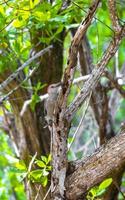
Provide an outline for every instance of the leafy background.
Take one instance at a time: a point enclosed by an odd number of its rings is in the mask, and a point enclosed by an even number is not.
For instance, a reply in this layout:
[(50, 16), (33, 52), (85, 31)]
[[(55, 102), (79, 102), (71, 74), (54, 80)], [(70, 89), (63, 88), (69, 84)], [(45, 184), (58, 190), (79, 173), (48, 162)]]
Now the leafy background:
[[(70, 30), (73, 28), (77, 28), (82, 19), (85, 15), (92, 1), (88, 0), (81, 1), (79, 0), (72, 1), (71, 5), (65, 10), (60, 11), (62, 3), (62, 0), (55, 0), (52, 5), (46, 1), (42, 3), (38, 0), (10, 0), (5, 3), (5, 2), (1, 0), (0, 3), (0, 73), (2, 73), (8, 68), (13, 72), (17, 67), (17, 62), (19, 59), (22, 64), (29, 58), (31, 49), (33, 48), (31, 40), (36, 31), (43, 30), (45, 34), (43, 37), (39, 37), (39, 42), (43, 43), (43, 46), (49, 45), (56, 40), (60, 42), (58, 35), (64, 28), (67, 30), (67, 35), (64, 44), (64, 69), (66, 65), (69, 45), (70, 47), (71, 37)], [(5, 200), (11, 199), (13, 197), (18, 200), (22, 200), (26, 199), (22, 182), (21, 181), (21, 173), (26, 172), (26, 168), (22, 170), (23, 164), (17, 165), (19, 161), (15, 156), (13, 145), (8, 136), (1, 129), (0, 132), (0, 199)], [(111, 23), (106, 1), (103, 0), (92, 24), (87, 33), (90, 44), (93, 57), (93, 62), (96, 63), (101, 57), (113, 35), (113, 32), (111, 28)], [(73, 160), (91, 154), (98, 145), (98, 134), (97, 136), (98, 129), (97, 125), (92, 115), (92, 110), (89, 108), (80, 133), (73, 143), (72, 147), (69, 152), (68, 155), (69, 160)], [(115, 119), (115, 129), (118, 130), (120, 124), (124, 118), (125, 112), (125, 100), (121, 99), (117, 108)], [(68, 142), (71, 143), (73, 135), (77, 127), (85, 109), (85, 105), (80, 109), (77, 113), (73, 120), (72, 127), (69, 136)], [(119, 70), (120, 70), (125, 61), (124, 51), (125, 43), (125, 39), (121, 44), (118, 53)], [(125, 20), (125, 1), (117, 1), (117, 8), (122, 24)], [(37, 92), (41, 86), (39, 83), (34, 89), (34, 94), (31, 106), (33, 110), (38, 100)], [(73, 86), (71, 92), (69, 99), (70, 103), (80, 89), (81, 85), (77, 86)], [(113, 72), (115, 59), (114, 57), (107, 66), (111, 72)], [(94, 195), (93, 198), (100, 192), (99, 188), (89, 192)], [(40, 178), (41, 171), (40, 173), (32, 172), (32, 179), (36, 176)], [(78, 77), (80, 74), (79, 66), (74, 77)], [(23, 71), (27, 75), (29, 72), (29, 66)], [(107, 188), (111, 180), (107, 181), (103, 189)], [(3, 116), (2, 110), (0, 110), (0, 120)], [(47, 167), (48, 163), (44, 166), (40, 171)], [(123, 187), (125, 184), (125, 180), (123, 177)], [(39, 163), (43, 162), (42, 157)], [(32, 64), (32, 68), (34, 68), (35, 64)], [(24, 86), (28, 87), (28, 83)], [(46, 169), (46, 171), (46, 177), (48, 174)], [(92, 139), (92, 133), (94, 136)], [(121, 195), (119, 198), (122, 199)], [(9, 109), (11, 111), (10, 106)]]

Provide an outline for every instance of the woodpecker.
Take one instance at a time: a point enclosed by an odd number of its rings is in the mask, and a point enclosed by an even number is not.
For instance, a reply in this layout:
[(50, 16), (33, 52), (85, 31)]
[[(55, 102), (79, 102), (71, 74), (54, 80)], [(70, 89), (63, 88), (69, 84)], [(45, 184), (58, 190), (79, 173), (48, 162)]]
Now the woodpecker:
[(52, 84), (49, 86), (47, 92), (48, 90), (48, 95), (49, 95), (45, 102), (45, 109), (47, 114), (46, 117), (45, 117), (48, 124), (49, 125), (51, 125), (52, 124), (54, 111), (57, 101), (57, 99), (59, 92), (61, 88), (61, 82), (54, 84)]

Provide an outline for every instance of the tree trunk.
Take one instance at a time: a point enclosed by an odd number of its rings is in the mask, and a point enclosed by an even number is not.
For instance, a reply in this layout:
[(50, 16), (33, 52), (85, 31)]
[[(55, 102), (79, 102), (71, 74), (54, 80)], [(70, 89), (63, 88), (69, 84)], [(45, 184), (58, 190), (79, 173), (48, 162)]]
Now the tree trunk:
[[(17, 146), (19, 153), (20, 159), (24, 160), (28, 166), (30, 160), (29, 155), (33, 155), (37, 152), (38, 157), (42, 155), (46, 155), (50, 153), (50, 133), (48, 129), (47, 124), (45, 121), (44, 103), (42, 102), (37, 104), (34, 112), (32, 112), (29, 106), (21, 118), (20, 113), (23, 106), (25, 100), (29, 99), (30, 93), (24, 88), (20, 87), (19, 89), (14, 92), (10, 97), (10, 103), (12, 106), (13, 111), (16, 130), (16, 134), (12, 135)], [(59, 37), (62, 42), (54, 42), (53, 47), (50, 52), (49, 52), (38, 60), (39, 64), (38, 70), (36, 71), (31, 80), (33, 87), (40, 81), (41, 83), (46, 85), (38, 94), (43, 94), (47, 92), (48, 85), (61, 81), (62, 74), (63, 68), (63, 47), (64, 33), (61, 33)], [(25, 187), (28, 200), (34, 200), (38, 192), (39, 194), (37, 200), (43, 199), (47, 191), (49, 186), (45, 188), (41, 187), (39, 191), (35, 184), (29, 183), (25, 180)], [(18, 80), (14, 80), (7, 87), (2, 93), (7, 93), (19, 84)], [(0, 75), (0, 82), (2, 82), (9, 76), (11, 72), (7, 71), (9, 72), (4, 72), (4, 75)], [(36, 53), (44, 47), (40, 44), (35, 50)], [(46, 200), (50, 200), (50, 195), (48, 195)]]

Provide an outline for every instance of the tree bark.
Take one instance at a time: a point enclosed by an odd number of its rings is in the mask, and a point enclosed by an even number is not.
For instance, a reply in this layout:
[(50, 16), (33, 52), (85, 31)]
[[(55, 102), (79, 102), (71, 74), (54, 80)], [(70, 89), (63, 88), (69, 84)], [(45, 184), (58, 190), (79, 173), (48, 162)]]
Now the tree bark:
[(100, 147), (93, 155), (89, 157), (84, 160), (78, 161), (74, 164), (73, 163), (71, 174), (67, 177), (66, 182), (66, 195), (67, 199), (71, 199), (74, 200), (78, 199), (82, 196), (83, 197), (89, 189), (103, 181), (105, 179), (110, 177), (114, 178), (114, 175), (118, 173), (119, 171), (125, 167), (125, 153), (124, 155), (125, 147), (125, 125), (120, 132), (121, 133), (110, 140), (110, 141)]

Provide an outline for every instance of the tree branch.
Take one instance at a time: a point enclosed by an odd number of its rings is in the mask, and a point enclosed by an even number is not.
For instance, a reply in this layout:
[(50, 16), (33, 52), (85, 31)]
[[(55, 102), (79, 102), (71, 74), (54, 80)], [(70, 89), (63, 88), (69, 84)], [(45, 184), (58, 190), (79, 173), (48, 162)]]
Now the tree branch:
[(83, 37), (91, 23), (97, 8), (99, 4), (100, 0), (95, 0), (92, 5), (89, 9), (89, 11), (86, 17), (81, 23), (77, 31), (76, 32), (75, 36), (74, 36), (72, 41), (71, 44), (69, 51), (69, 55), (67, 65), (67, 67), (65, 71), (62, 83), (63, 83), (63, 87), (62, 85), (63, 91), (63, 104), (62, 106), (63, 108), (66, 107), (66, 102), (70, 89), (73, 80), (75, 69), (75, 68), (77, 61), (77, 57), (79, 46)]
[(122, 39), (125, 35), (125, 26), (121, 28), (119, 34), (118, 34), (114, 37), (113, 41), (110, 42), (109, 46), (104, 54), (102, 58), (97, 64), (95, 69), (93, 70), (91, 75), (89, 79), (85, 82), (84, 86), (80, 92), (76, 97), (72, 103), (71, 103), (66, 112), (65, 115), (68, 121), (71, 121), (76, 111), (77, 111), (89, 94), (91, 90), (93, 90), (99, 81), (99, 80), (103, 73), (106, 66), (110, 60), (114, 55), (115, 54), (120, 43)]
[(112, 177), (113, 179), (114, 174), (118, 172), (121, 167), (125, 166), (125, 152), (124, 154), (125, 148), (125, 124), (124, 124), (119, 134), (113, 138), (106, 144), (102, 146), (91, 156), (81, 161), (77, 161), (75, 165), (74, 166), (74, 172), (67, 177), (66, 184), (66, 195), (67, 199), (78, 199), (82, 194), (82, 198), (89, 189), (98, 184), (108, 177)]
[(114, 79), (111, 73), (106, 70), (105, 72), (105, 76), (110, 80), (111, 84), (113, 87), (113, 88), (117, 89), (122, 96), (124, 99), (125, 97), (125, 90), (121, 88), (123, 87), (118, 83), (118, 79)]
[(64, 199), (64, 195), (65, 185), (64, 187), (65, 181), (68, 162), (67, 159), (67, 137), (69, 129), (69, 125), (66, 121), (64, 115), (65, 117), (65, 113), (67, 105), (67, 99), (70, 91), (71, 83), (72, 85), (75, 69), (75, 67), (77, 63), (77, 60), (78, 48), (82, 39), (82, 38), (87, 30), (91, 23), (96, 10), (100, 1), (101, 0), (95, 0), (91, 7), (90, 8), (86, 17), (82, 22), (77, 31), (72, 41), (71, 46), (69, 52), (69, 56), (66, 71), (65, 69), (64, 76), (62, 82), (62, 89), (58, 97), (57, 105), (54, 111), (53, 122), (54, 120), (51, 131), (52, 137), (52, 168), (53, 166), (51, 184), (52, 199), (55, 200), (60, 200)]
[(121, 29), (118, 18), (116, 10), (116, 4), (115, 0), (108, 0), (109, 9), (110, 13), (110, 17), (112, 21), (113, 28), (116, 34), (119, 33), (120, 29)]
[(12, 74), (3, 82), (0, 84), (0, 91), (6, 88), (7, 85), (13, 80), (17, 77), (22, 70), (36, 59), (41, 56), (45, 54), (47, 52), (52, 48), (52, 44), (51, 46), (49, 46), (42, 50), (36, 54), (34, 55), (36, 56), (34, 56), (28, 60), (22, 65)]

